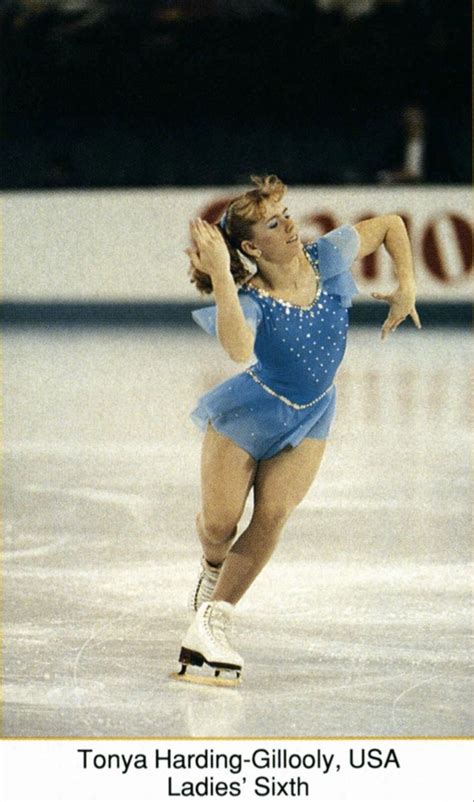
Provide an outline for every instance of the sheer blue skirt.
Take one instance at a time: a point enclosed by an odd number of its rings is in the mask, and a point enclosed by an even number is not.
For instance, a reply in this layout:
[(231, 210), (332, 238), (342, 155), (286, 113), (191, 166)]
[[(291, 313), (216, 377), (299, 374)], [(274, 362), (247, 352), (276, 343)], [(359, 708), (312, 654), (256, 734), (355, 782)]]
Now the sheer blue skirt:
[(256, 382), (248, 373), (243, 372), (218, 385), (200, 398), (198, 404), (191, 414), (192, 419), (202, 431), (206, 430), (208, 423), (212, 424), (213, 428), (233, 441), (257, 460), (268, 459), (288, 446), (296, 447), (304, 438), (327, 439), (335, 412), (336, 398), (336, 390), (334, 386), (316, 403), (304, 409), (295, 409), (269, 393)]

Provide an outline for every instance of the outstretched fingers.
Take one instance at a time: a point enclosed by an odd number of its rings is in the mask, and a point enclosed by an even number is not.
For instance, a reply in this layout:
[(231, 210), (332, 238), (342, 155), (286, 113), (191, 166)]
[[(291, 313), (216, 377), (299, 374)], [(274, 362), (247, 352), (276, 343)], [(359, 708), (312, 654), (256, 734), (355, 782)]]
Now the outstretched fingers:
[(211, 224), (206, 221), (199, 218), (196, 218), (190, 221), (190, 230), (191, 236), (197, 247), (212, 243), (223, 239), (220, 231), (217, 226)]
[(381, 339), (384, 340), (391, 331), (394, 331), (403, 320), (404, 318), (398, 320), (390, 316), (390, 313), (382, 327), (381, 335)]
[(410, 310), (410, 316), (412, 319), (415, 325), (418, 329), (421, 329), (421, 322), (416, 309), (415, 306)]
[(421, 323), (415, 305), (410, 309), (408, 313), (401, 313), (401, 304), (395, 301), (393, 294), (387, 294), (374, 292), (371, 294), (374, 299), (388, 303), (390, 306), (390, 311), (387, 318), (384, 323), (382, 328), (381, 335), (383, 341), (391, 331), (395, 331), (398, 327), (407, 317), (409, 315), (418, 329), (421, 329)]
[[(401, 319), (397, 321), (392, 315), (391, 310), (388, 316), (383, 325), (381, 333), (381, 339), (384, 340), (390, 331), (394, 330), (401, 321)], [(377, 292), (372, 292), (371, 295), (374, 299), (385, 302), (391, 304), (391, 295)]]
[(198, 218), (196, 218), (190, 221), (190, 229), (191, 235), (196, 245), (203, 243), (208, 239), (207, 235), (207, 231), (203, 223), (203, 221)]
[(202, 222), (198, 217), (190, 221), (190, 228), (191, 234), (193, 238), (196, 243), (205, 241), (206, 237), (206, 230)]

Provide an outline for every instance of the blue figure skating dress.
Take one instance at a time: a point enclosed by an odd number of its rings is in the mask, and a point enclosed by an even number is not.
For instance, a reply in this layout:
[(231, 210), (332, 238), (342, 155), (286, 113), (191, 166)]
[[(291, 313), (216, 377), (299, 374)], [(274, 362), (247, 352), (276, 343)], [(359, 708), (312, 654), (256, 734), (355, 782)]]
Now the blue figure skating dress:
[[(210, 421), (215, 430), (228, 437), (257, 460), (270, 458), (288, 446), (296, 447), (304, 438), (326, 439), (328, 435), (335, 411), (336, 391), (333, 381), (345, 353), (348, 323), (348, 308), (358, 290), (349, 270), (358, 252), (359, 238), (356, 230), (350, 225), (344, 225), (303, 248), (319, 280), (315, 298), (309, 306), (300, 306), (276, 299), (260, 289), (245, 284), (239, 289), (238, 296), (245, 318), (255, 333), (254, 353), (257, 360), (251, 367), (218, 385), (201, 397), (190, 418), (204, 431)], [(193, 319), (209, 334), (216, 335), (216, 305), (192, 312)]]

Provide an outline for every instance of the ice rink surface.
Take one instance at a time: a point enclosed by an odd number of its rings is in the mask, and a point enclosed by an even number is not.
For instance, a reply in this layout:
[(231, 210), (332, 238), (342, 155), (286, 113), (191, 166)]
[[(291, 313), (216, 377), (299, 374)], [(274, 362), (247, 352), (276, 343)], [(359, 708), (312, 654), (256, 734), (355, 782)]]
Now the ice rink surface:
[(193, 524), (199, 501), (199, 453), (201, 434), (187, 418), (198, 394), (238, 370), (212, 340), (196, 329), (8, 330), (4, 337), (4, 693), (3, 732), (4, 736), (205, 737), (463, 736), (472, 734), (470, 457), (469, 384), (469, 334), (441, 329), (416, 331), (407, 323), (382, 344), (377, 329), (353, 329), (338, 380), (338, 412), (321, 470), (306, 500), (289, 521), (277, 553), (238, 607), (235, 643), (247, 663), (240, 689), (218, 689), (173, 682), (168, 675), (176, 669), (180, 640), (188, 624), (185, 602), (201, 556)]

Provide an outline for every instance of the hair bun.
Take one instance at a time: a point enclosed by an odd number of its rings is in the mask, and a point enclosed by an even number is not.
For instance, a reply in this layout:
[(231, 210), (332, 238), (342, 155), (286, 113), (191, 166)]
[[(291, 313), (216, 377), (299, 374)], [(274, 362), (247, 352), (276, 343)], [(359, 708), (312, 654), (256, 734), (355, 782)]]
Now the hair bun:
[(284, 193), (285, 187), (282, 181), (274, 174), (269, 174), (271, 175), (259, 176), (253, 175), (250, 177), (253, 184), (255, 184), (262, 197), (269, 197)]

